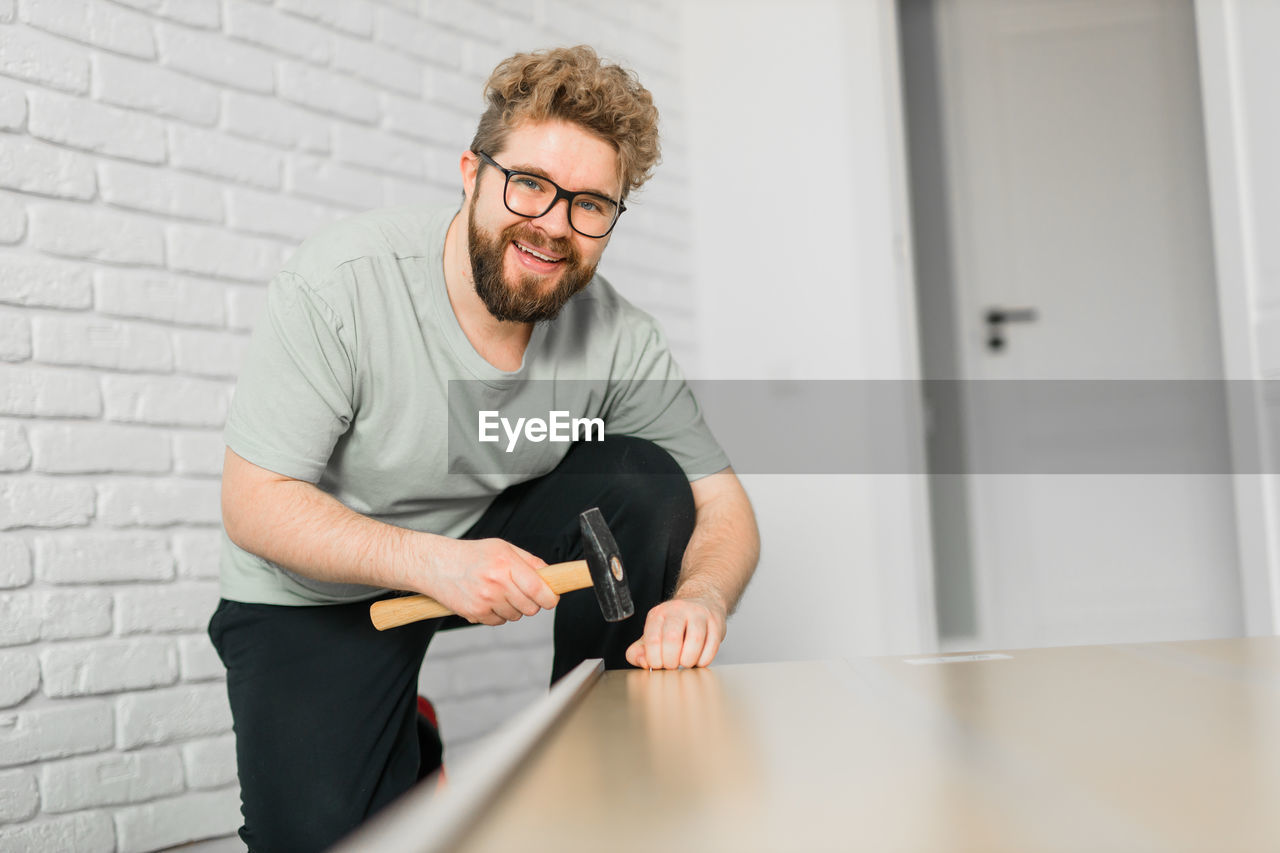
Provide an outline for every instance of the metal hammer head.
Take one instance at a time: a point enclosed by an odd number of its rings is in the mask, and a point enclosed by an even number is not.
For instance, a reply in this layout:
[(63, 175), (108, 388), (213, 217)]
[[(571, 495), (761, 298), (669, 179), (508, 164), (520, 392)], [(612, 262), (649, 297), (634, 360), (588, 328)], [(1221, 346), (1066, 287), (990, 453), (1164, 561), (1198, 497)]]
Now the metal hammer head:
[(585, 556), (601, 610), (605, 620), (609, 622), (618, 622), (631, 617), (635, 611), (617, 545), (598, 508), (592, 508), (580, 514), (580, 526), (583, 538)]

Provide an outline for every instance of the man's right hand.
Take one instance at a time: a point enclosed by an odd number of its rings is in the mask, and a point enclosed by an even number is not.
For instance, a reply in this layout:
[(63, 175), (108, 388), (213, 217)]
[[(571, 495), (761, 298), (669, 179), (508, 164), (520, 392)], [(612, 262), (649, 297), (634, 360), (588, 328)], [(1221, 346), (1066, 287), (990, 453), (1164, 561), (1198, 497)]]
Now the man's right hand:
[(501, 539), (463, 540), (443, 540), (434, 536), (425, 559), (428, 571), (420, 590), (471, 622), (496, 625), (537, 614), (540, 610), (554, 608), (560, 599), (535, 571), (548, 564), (536, 556)]

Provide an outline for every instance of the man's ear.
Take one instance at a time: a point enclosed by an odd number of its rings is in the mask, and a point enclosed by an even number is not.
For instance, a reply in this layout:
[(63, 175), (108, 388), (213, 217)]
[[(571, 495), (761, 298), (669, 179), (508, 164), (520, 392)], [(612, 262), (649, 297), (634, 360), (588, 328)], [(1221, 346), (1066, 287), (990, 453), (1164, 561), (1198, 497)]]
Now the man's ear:
[(469, 202), (474, 193), (478, 170), (480, 163), (479, 159), (474, 152), (468, 150), (461, 155), (459, 167), (464, 194)]

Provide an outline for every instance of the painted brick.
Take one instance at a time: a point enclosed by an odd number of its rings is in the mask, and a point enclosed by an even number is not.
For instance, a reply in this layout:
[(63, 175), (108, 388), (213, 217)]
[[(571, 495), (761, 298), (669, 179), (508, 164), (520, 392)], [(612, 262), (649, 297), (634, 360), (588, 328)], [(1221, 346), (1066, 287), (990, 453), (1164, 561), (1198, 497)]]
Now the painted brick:
[[(491, 4), (506, 15), (516, 19), (525, 24), (534, 21), (537, 8), (526, 0), (490, 0)], [(645, 10), (650, 12), (653, 10)]]
[(0, 646), (23, 646), (38, 639), (74, 639), (88, 637), (99, 637), (111, 630), (111, 597), (97, 589), (66, 592), (47, 590), (0, 593), (0, 642)]
[(383, 178), (383, 190), (386, 201), (389, 206), (410, 205), (457, 205), (460, 193), (457, 186), (443, 186), (438, 183), (422, 183), (389, 177)]
[(214, 177), (271, 189), (279, 188), (281, 182), (282, 155), (278, 152), (253, 142), (237, 139), (218, 132), (175, 125), (169, 128), (172, 151), (171, 161), (174, 166)]
[[(498, 31), (493, 22), (494, 14), (481, 5), (474, 3), (440, 2), (440, 0), (429, 0), (422, 4), (423, 18), (430, 24), (451, 29), (482, 40), (497, 41)], [(605, 8), (609, 4), (592, 4), (591, 9), (592, 14), (586, 14), (586, 9), (576, 10), (566, 18), (581, 24), (597, 24), (604, 12), (598, 10)]]
[(112, 480), (100, 484), (97, 517), (100, 522), (112, 527), (161, 526), (186, 523), (195, 524), (216, 524), (220, 522), (219, 484), (215, 482), (146, 479), (142, 480)]
[(431, 68), (427, 76), (430, 86), (430, 93), (435, 101), (465, 114), (478, 118), (484, 106), (483, 93), (485, 80), (488, 74), (467, 74), (447, 69)]
[[(102, 401), (96, 380), (92, 375), (75, 371), (0, 365), (0, 414), (27, 416), (35, 415), (40, 416), (95, 417), (102, 412)], [(0, 265), (0, 278), (4, 268)]]
[[(0, 311), (0, 361), (25, 361), (31, 357), (32, 349), (30, 324), (25, 313)], [(3, 433), (0, 433), (0, 470), (17, 470), (11, 467), (6, 468), (6, 447), (3, 442)]]
[(23, 645), (33, 642), (39, 638), (41, 626), (38, 596), (30, 592), (0, 592), (0, 647)]
[(225, 446), (220, 433), (202, 432), (184, 432), (176, 434), (173, 438), (174, 469), (177, 474), (217, 477), (221, 475)]
[(444, 30), (440, 26), (390, 8), (379, 8), (375, 18), (375, 40), (423, 60), (448, 68), (461, 67), (463, 40), (456, 35)]
[(24, 540), (14, 534), (0, 536), (0, 589), (8, 589), (25, 586), (31, 582), (33, 576), (31, 554)]
[(23, 0), (20, 9), (21, 19), (30, 25), (73, 40), (146, 59), (153, 59), (156, 54), (150, 22), (143, 16), (102, 0)]
[(260, 287), (228, 286), (227, 291), (227, 321), (229, 328), (250, 332), (265, 309), (266, 299), (266, 288)]
[(31, 243), (34, 247), (53, 254), (123, 264), (163, 265), (164, 260), (164, 245), (161, 225), (154, 220), (103, 208), (67, 204), (39, 203), (29, 207)]
[[(461, 69), (464, 73), (476, 75), (486, 79), (496, 66), (511, 54), (511, 50), (503, 43), (490, 43), (472, 40), (466, 43), (461, 64)], [(505, 28), (500, 26), (498, 31), (505, 32)]]
[(301, 199), (237, 187), (227, 189), (228, 224), (237, 230), (278, 237), (291, 241), (303, 241), (324, 226), (345, 215), (347, 211)]
[(59, 527), (87, 525), (94, 512), (92, 486), (84, 483), (45, 479), (10, 479), (0, 480), (0, 530), (22, 527)]
[(122, 640), (97, 640), (81, 643), (58, 643), (44, 648), (40, 653), (40, 670), (43, 676), (43, 692), (48, 696), (57, 698), (112, 693), (172, 685), (178, 678), (177, 656), (171, 640), (155, 638), (138, 638)]
[(204, 631), (219, 599), (218, 585), (210, 583), (183, 583), (159, 586), (144, 586), (121, 589), (116, 592), (115, 610), (117, 632), (123, 635)]
[(222, 734), (231, 730), (232, 721), (224, 683), (190, 684), (123, 695), (117, 699), (117, 739), (120, 747), (126, 749), (155, 744), (166, 744), (174, 741)]
[(17, 84), (0, 78), (0, 130), (21, 130), (25, 124), (27, 116), (27, 102), (24, 88)]
[(380, 87), (388, 88), (413, 96), (420, 96), (423, 88), (423, 76), (421, 66), (412, 59), (387, 50), (385, 46), (342, 36), (335, 43), (332, 64), (335, 69)]
[(274, 60), (272, 54), (259, 48), (230, 41), (222, 35), (202, 32), (160, 23), (157, 29), (161, 61), (166, 66), (212, 82), (250, 91), (269, 93), (274, 89)]
[(36, 258), (0, 254), (0, 302), (12, 304), (77, 309), (89, 307), (92, 303), (90, 270), (84, 267)]
[(125, 754), (112, 754), (70, 759), (46, 764), (40, 768), (40, 789), (44, 811), (48, 813), (59, 813), (112, 805), (129, 804), (177, 793), (184, 789), (182, 759), (177, 748), (164, 748)]
[(30, 440), (34, 455), (33, 470), (48, 473), (90, 473), (113, 472), (136, 473), (161, 473), (172, 469), (168, 437), (149, 429), (94, 423), (37, 425), (30, 428)]
[(37, 659), (32, 652), (23, 650), (0, 651), (0, 672), (4, 673), (4, 678), (0, 680), (0, 708), (9, 708), (21, 702), (36, 691), (40, 685), (40, 673)]
[(346, 207), (360, 210), (378, 207), (383, 204), (383, 192), (376, 179), (368, 173), (323, 159), (294, 153), (286, 162), (286, 188), (299, 195), (335, 203)]
[(94, 291), (94, 306), (99, 313), (114, 316), (143, 318), (195, 325), (221, 326), (226, 322), (225, 289), (221, 284), (185, 278), (158, 271), (134, 271), (103, 269), (95, 272)]
[(226, 32), (235, 37), (270, 49), (273, 53), (291, 56), (318, 64), (327, 64), (332, 54), (331, 35), (327, 29), (293, 16), (283, 14), (274, 9), (240, 3), (228, 6), (225, 27)]
[(465, 117), (456, 111), (428, 102), (421, 102), (386, 93), (383, 94), (384, 127), (392, 132), (427, 141), (440, 143), (456, 151), (459, 156), (469, 145), (475, 129), (475, 117)]
[(93, 82), (92, 91), (95, 99), (121, 107), (136, 109), (203, 125), (214, 125), (219, 117), (221, 100), (218, 88), (155, 64), (116, 57), (109, 54), (96, 54), (92, 61)]
[(283, 264), (286, 257), (286, 248), (279, 241), (228, 233), (224, 230), (212, 227), (189, 225), (170, 225), (166, 230), (171, 267), (177, 270), (250, 282), (267, 282)]
[(219, 575), (219, 566), (223, 535), (221, 531), (178, 532), (173, 538), (173, 549), (178, 562), (178, 573), (181, 578), (217, 579)]
[(163, 425), (221, 427), (226, 419), (228, 386), (225, 382), (177, 377), (106, 375), (102, 379), (106, 418), (114, 421)]
[(30, 193), (78, 199), (90, 199), (96, 194), (96, 183), (91, 159), (82, 154), (58, 148), (29, 138), (0, 136), (0, 187)]
[(118, 809), (114, 815), (119, 853), (143, 853), (186, 843), (234, 833), (241, 823), (239, 790), (234, 788), (225, 790), (187, 793), (176, 797)]
[(79, 94), (88, 91), (90, 75), (89, 62), (85, 51), (58, 38), (24, 28), (11, 26), (0, 28), (0, 74)]
[[(180, 637), (178, 642), (179, 661), (182, 681), (197, 681), (225, 679), (226, 669), (206, 633), (196, 635)], [(212, 609), (205, 619), (205, 626), (212, 613)]]
[(189, 25), (209, 29), (218, 29), (221, 23), (220, 0), (114, 0), (116, 2), (142, 10), (148, 13)]
[[(11, 244), (21, 242), (26, 234), (26, 221), (25, 200), (21, 196), (0, 192), (0, 243)], [(0, 99), (0, 110), (4, 102)]]
[(0, 772), (0, 824), (25, 821), (35, 814), (39, 806), (39, 798), (35, 773), (29, 768)]
[[(533, 21), (504, 16), (496, 18), (495, 25), (501, 36), (501, 43), (513, 49), (526, 49), (530, 47), (559, 43), (566, 44), (576, 41), (556, 37), (545, 24), (545, 21)], [(530, 13), (526, 11), (526, 17)]]
[(165, 124), (159, 118), (50, 91), (32, 90), (28, 95), (30, 106), (28, 129), (32, 136), (54, 143), (97, 153), (152, 163), (162, 163), (166, 158)]
[(0, 593), (0, 640), (0, 646), (24, 645), (39, 639), (65, 639), (101, 636), (111, 630), (111, 603), (109, 595), (97, 590), (78, 591), (28, 591)]
[(175, 562), (163, 536), (154, 534), (114, 534), (78, 533), (42, 536), (35, 539), (35, 575), (43, 582), (55, 584), (97, 584), (118, 582), (163, 581), (173, 579)]
[(34, 360), (48, 364), (79, 365), (127, 370), (167, 372), (172, 370), (174, 361), (170, 336), (161, 329), (130, 322), (80, 316), (40, 315), (32, 318)]
[(111, 747), (113, 740), (113, 716), (110, 704), (94, 701), (74, 704), (65, 703), (28, 710), (0, 713), (0, 767), (99, 751)]
[(218, 788), (234, 783), (237, 779), (237, 772), (234, 735), (224, 735), (213, 738), (202, 739), (185, 743), (181, 747), (186, 783), (189, 788), (198, 789)]
[(424, 155), (426, 159), (428, 178), (442, 184), (448, 185), (450, 189), (454, 191), (455, 197), (460, 195), (460, 174), (459, 170), (460, 156), (460, 151), (454, 148), (448, 148), (432, 145), (424, 148)]
[(329, 132), (329, 120), (307, 110), (270, 98), (232, 91), (223, 93), (223, 127), (228, 133), (285, 148), (297, 148), (314, 153), (327, 153), (330, 149)]
[(51, 819), (42, 819), (14, 826), (0, 827), (0, 851), (75, 851), (79, 853), (112, 853), (116, 850), (114, 825), (106, 812), (85, 812)]
[(278, 83), (278, 94), (284, 100), (322, 112), (371, 124), (379, 121), (380, 113), (376, 89), (340, 74), (292, 61), (282, 61), (279, 66)]
[(39, 617), (39, 638), (44, 640), (80, 639), (105, 635), (112, 629), (112, 604), (110, 594), (96, 589), (40, 591), (35, 594), (33, 604)]
[(103, 200), (112, 205), (163, 214), (176, 217), (218, 222), (225, 218), (221, 187), (215, 181), (174, 172), (137, 166), (123, 162), (105, 161), (99, 164), (99, 181)]
[(239, 375), (248, 341), (245, 336), (231, 332), (187, 331), (174, 332), (174, 340), (177, 369), (181, 372), (204, 376), (234, 378)]
[(422, 179), (426, 175), (426, 165), (420, 144), (400, 139), (382, 131), (341, 124), (334, 130), (334, 155), (340, 161), (378, 171), (385, 171)]
[[(31, 357), (31, 324), (28, 323), (26, 314), (19, 314), (15, 311), (0, 311), (0, 361), (25, 361)], [(31, 457), (24, 455), (15, 456), (19, 446), (15, 443), (6, 443), (5, 438), (11, 439), (21, 437), (17, 433), (5, 432), (4, 428), (0, 428), (0, 471), (13, 471), (22, 470)]]
[(312, 0), (279, 0), (277, 5), (288, 12), (314, 20), (336, 29), (362, 36), (371, 35), (373, 30), (373, 10), (367, 0), (347, 0), (341, 3), (316, 3)]

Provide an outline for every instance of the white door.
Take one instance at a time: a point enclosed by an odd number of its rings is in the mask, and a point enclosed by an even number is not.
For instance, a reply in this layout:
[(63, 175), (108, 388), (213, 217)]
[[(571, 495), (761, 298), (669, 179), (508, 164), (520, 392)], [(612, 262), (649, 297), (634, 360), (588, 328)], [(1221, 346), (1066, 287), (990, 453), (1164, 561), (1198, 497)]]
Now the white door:
[[(935, 10), (940, 112), (959, 376), (977, 380), (1212, 379), (1222, 376), (1192, 0), (939, 0)], [(1013, 445), (1031, 447), (1055, 470), (1074, 471), (1063, 429), (1072, 422), (1070, 403), (1005, 422), (970, 398), (964, 422), (970, 476), (966, 478), (977, 614), (973, 645), (1001, 647), (1228, 636), (1243, 632), (1230, 478), (1220, 475), (1105, 473), (997, 475), (993, 455)], [(1141, 452), (1148, 435), (1109, 436), (1106, 459)], [(986, 320), (991, 309), (1030, 309), (1030, 313), (995, 330)], [(1039, 384), (1027, 400), (1056, 396)], [(997, 330), (1004, 346), (994, 349), (989, 339)]]

